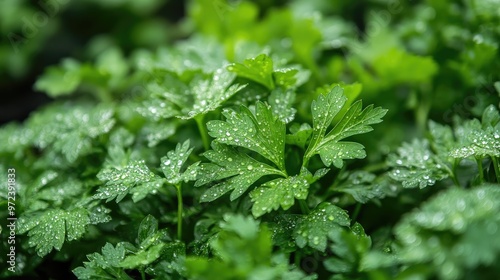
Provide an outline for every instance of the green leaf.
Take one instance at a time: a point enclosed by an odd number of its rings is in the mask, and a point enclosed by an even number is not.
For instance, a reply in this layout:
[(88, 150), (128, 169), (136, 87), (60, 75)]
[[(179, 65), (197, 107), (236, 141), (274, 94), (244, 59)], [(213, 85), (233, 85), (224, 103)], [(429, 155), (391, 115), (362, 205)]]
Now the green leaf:
[(199, 162), (191, 165), (181, 174), (181, 169), (190, 155), (194, 148), (189, 148), (190, 144), (190, 140), (186, 140), (183, 144), (177, 144), (175, 151), (169, 151), (166, 156), (161, 159), (162, 164), (161, 167), (164, 174), (167, 182), (173, 185), (177, 185), (183, 181), (186, 182), (195, 180), (197, 175)]
[(35, 145), (43, 149), (51, 147), (56, 151), (64, 155), (69, 162), (75, 162), (78, 158), (91, 152), (94, 139), (109, 132), (115, 124), (113, 116), (114, 112), (111, 108), (103, 105), (93, 108), (89, 106), (76, 106), (70, 107), (66, 105), (59, 105), (50, 107), (36, 114), (29, 120), (28, 125), (34, 132), (38, 136), (35, 140)]
[(199, 115), (203, 115), (220, 107), (224, 102), (230, 98), (245, 86), (236, 84), (235, 85), (231, 85), (235, 77), (236, 76), (222, 69), (218, 69), (214, 73), (211, 80), (203, 80), (201, 79), (193, 81), (190, 86), (192, 94), (194, 97), (194, 102), (190, 108), (186, 108), (181, 112), (185, 113), (179, 118), (186, 119), (194, 118)]
[(287, 123), (291, 122), (294, 119), (296, 111), (292, 106), (295, 101), (296, 93), (292, 90), (286, 90), (286, 91), (281, 88), (276, 88), (278, 89), (273, 90), (268, 98), (268, 102), (272, 109), (274, 115), (278, 117), (282, 122)]
[(97, 71), (101, 74), (109, 75), (113, 83), (112, 85), (117, 83), (124, 78), (128, 71), (129, 66), (123, 55), (122, 51), (119, 48), (113, 47), (106, 50), (99, 55), (96, 60), (95, 67)]
[(270, 107), (262, 102), (257, 102), (254, 113), (244, 106), (240, 106), (240, 113), (230, 109), (223, 110), (223, 114), (227, 120), (224, 121), (214, 120), (207, 123), (209, 135), (215, 138), (217, 142), (235, 146), (243, 147), (256, 152), (273, 162), (280, 170), (285, 171), (284, 153), (285, 145), (285, 124), (274, 116)]
[(343, 89), (339, 86), (334, 86), (328, 93), (319, 95), (318, 99), (314, 100), (311, 106), (313, 118), (313, 131), (310, 143), (304, 156), (304, 161), (306, 164), (313, 155), (319, 154), (323, 162), (327, 166), (331, 166), (332, 164), (338, 168), (342, 168), (344, 159), (364, 158), (366, 156), (364, 148), (361, 144), (349, 142), (338, 142), (343, 139), (355, 135), (369, 132), (374, 129), (369, 125), (380, 123), (387, 110), (379, 107), (375, 108), (371, 105), (362, 110), (362, 101), (355, 102), (347, 111), (340, 121), (325, 135), (326, 132), (332, 122), (344, 105), (347, 99), (343, 94)]
[(271, 58), (264, 54), (261, 54), (254, 58), (249, 59), (245, 59), (243, 63), (235, 63), (230, 65), (227, 69), (232, 72), (235, 72), (238, 76), (246, 78), (256, 82), (263, 85), (271, 90), (275, 88), (273, 77), (272, 75), (273, 71), (273, 62)]
[(371, 246), (371, 238), (365, 234), (363, 227), (359, 223), (355, 223), (350, 230), (334, 230), (329, 232), (329, 237), (333, 242), (331, 250), (336, 256), (329, 258), (324, 261), (325, 268), (329, 271), (340, 274), (343, 273), (359, 273), (361, 269), (360, 264), (362, 259), (369, 250)]
[(190, 38), (180, 41), (173, 47), (168, 47), (160, 46), (155, 54), (148, 52), (143, 52), (138, 55), (137, 63), (141, 70), (149, 73), (155, 70), (167, 71), (174, 73), (179, 76), (188, 75), (202, 71), (207, 74), (213, 72), (227, 64), (224, 53), (224, 50), (219, 43), (214, 38), (203, 36), (191, 36)]
[(142, 243), (157, 232), (158, 230), (158, 222), (154, 216), (150, 215), (148, 215), (142, 220), (140, 226), (139, 224), (138, 237), (138, 243)]
[(140, 267), (148, 265), (153, 262), (157, 260), (161, 255), (162, 250), (166, 244), (161, 243), (150, 247), (146, 250), (142, 250), (135, 254), (127, 256), (126, 258), (122, 260), (119, 266), (127, 269), (131, 269)]
[(258, 222), (249, 217), (247, 218), (240, 215), (229, 214), (224, 216), (225, 221), (220, 224), (222, 229), (210, 245), (213, 250), (215, 258), (210, 259), (198, 257), (190, 257), (186, 258), (187, 279), (205, 279), (209, 280), (224, 279), (283, 279), (285, 276), (291, 279), (312, 279), (305, 277), (304, 273), (291, 267), (288, 263), (288, 259), (284, 254), (272, 255), (272, 249), (273, 245), (271, 239), (270, 233), (267, 228), (258, 226)]
[(14, 123), (8, 123), (0, 128), (0, 143), (4, 143), (0, 147), (0, 154), (10, 154), (14, 155), (14, 158), (23, 158), (26, 148), (32, 145), (35, 140), (35, 134), (33, 130), (24, 126)]
[(139, 108), (137, 108), (138, 113), (156, 122), (165, 119), (181, 115), (182, 108), (189, 108), (190, 104), (194, 104), (194, 98), (191, 94), (189, 86), (187, 85), (172, 73), (154, 72), (155, 76), (160, 76), (146, 86), (146, 90), (150, 96), (150, 98), (146, 99)]
[(118, 268), (121, 262), (125, 257), (125, 248), (122, 243), (118, 243), (115, 248), (111, 243), (107, 243), (102, 249), (102, 254), (94, 253), (87, 255), (89, 262), (84, 262), (84, 267), (81, 266), (74, 269), (73, 272), (79, 279), (114, 279), (129, 280), (133, 279), (126, 274), (123, 270)]
[(273, 77), (276, 85), (286, 89), (295, 88), (298, 80), (296, 77), (299, 72), (299, 70), (295, 69), (286, 68), (284, 69), (278, 69), (273, 73)]
[(330, 141), (337, 141), (354, 135), (363, 134), (372, 131), (373, 129), (371, 125), (380, 123), (388, 110), (378, 107), (374, 108), (372, 104), (363, 109), (362, 108), (362, 101), (357, 101), (351, 105), (343, 117), (327, 135), (323, 143), (327, 143)]
[(237, 274), (237, 272), (231, 270), (231, 267), (227, 264), (209, 259), (205, 258), (192, 256), (186, 259), (186, 267), (187, 273), (191, 279), (200, 280), (214, 280), (218, 279), (225, 280), (234, 279), (235, 276), (244, 277)]
[(87, 209), (89, 209), (89, 218), (90, 224), (96, 225), (95, 224), (110, 222), (111, 218), (108, 214), (112, 211), (111, 210), (101, 205), (95, 205), (98, 203), (94, 202), (94, 206), (92, 206), (93, 203), (87, 206)]
[[(265, 228), (258, 228), (258, 223), (255, 223), (251, 218), (244, 221), (246, 227), (251, 230), (255, 234), (244, 234), (243, 236), (239, 235), (241, 231), (232, 231), (236, 228), (236, 224), (242, 225), (242, 218), (230, 218), (230, 215), (225, 215), (225, 221), (220, 224), (227, 230), (221, 231), (215, 239), (210, 244), (215, 251), (216, 255), (223, 261), (243, 268), (247, 267), (247, 269), (254, 265), (264, 264), (265, 265), (270, 263), (270, 261), (272, 250), (272, 244), (269, 231)], [(236, 254), (236, 252), (241, 252), (240, 254)], [(248, 245), (253, 244), (252, 247)]]
[(327, 166), (333, 165), (339, 169), (343, 167), (343, 160), (348, 159), (362, 159), (366, 157), (366, 153), (364, 150), (364, 146), (358, 143), (352, 142), (341, 142), (333, 143), (331, 142), (318, 149), (318, 152), (323, 162)]
[(272, 233), (273, 244), (281, 249), (285, 252), (292, 252), (296, 250), (295, 241), (293, 235), (296, 227), (302, 216), (298, 214), (280, 214), (273, 217), (272, 221), (268, 223), (269, 228), (273, 234)]
[(148, 84), (148, 90), (151, 94), (152, 98), (145, 100), (142, 107), (138, 108), (138, 112), (142, 115), (157, 121), (175, 116), (182, 119), (191, 119), (205, 114), (216, 109), (220, 108), (222, 104), (244, 87), (236, 84), (232, 85), (235, 75), (223, 69), (217, 69), (208, 78), (202, 75), (197, 75), (187, 84), (180, 80), (180, 78), (170, 73), (160, 73), (160, 78), (155, 81)]
[(452, 188), (442, 192), (429, 200), (409, 214), (395, 227), (395, 235), (402, 245), (399, 256), (403, 263), (408, 265), (427, 264), (433, 264), (432, 268), (436, 271), (441, 279), (458, 279), (475, 268), (494, 264), (500, 251), (498, 230), (500, 223), (498, 216), (500, 209), (500, 185), (484, 185), (471, 189)]
[(223, 230), (235, 232), (244, 239), (252, 239), (256, 237), (258, 233), (259, 229), (259, 222), (255, 220), (250, 217), (245, 217), (241, 215), (232, 215), (226, 214), (224, 217), (224, 222), (222, 222), (220, 226)]
[(442, 125), (433, 121), (429, 121), (429, 130), (431, 137), (431, 144), (432, 148), (436, 151), (439, 156), (445, 159), (449, 156), (450, 151), (455, 148), (456, 143), (453, 131), (450, 127), (446, 125)]
[(500, 122), (500, 114), (498, 109), (492, 104), (487, 107), (484, 111), (482, 117), (482, 121), (481, 119), (483, 129), (486, 129), (490, 127), (492, 128), (497, 126)]
[(97, 86), (94, 90), (99, 92), (92, 92), (99, 98), (110, 101), (107, 95), (110, 90), (122, 85), (125, 76), (129, 69), (128, 63), (123, 56), (122, 51), (115, 47), (111, 47), (97, 55), (95, 66), (87, 63), (83, 64), (71, 58), (67, 58), (62, 61), (60, 66), (48, 68), (43, 75), (39, 78), (35, 84), (35, 89), (46, 92), (50, 97), (56, 97), (73, 94), (80, 85), (86, 85)]
[(338, 114), (336, 116), (333, 121), (336, 123), (340, 121), (350, 107), (356, 100), (361, 93), (362, 91), (362, 84), (358, 83), (355, 83), (351, 84), (343, 84), (340, 86), (344, 89), (343, 93), (347, 98), (345, 104)]
[(438, 71), (439, 67), (432, 57), (428, 56), (418, 56), (396, 48), (392, 48), (387, 50), (382, 54), (376, 57), (372, 63), (374, 69), (379, 77), (388, 80), (391, 84), (404, 83), (422, 83), (429, 82)]
[(455, 132), (458, 144), (457, 148), (451, 150), (450, 155), (455, 158), (467, 158), (472, 156), (481, 158), (487, 156), (496, 157), (500, 157), (500, 121), (499, 123), (500, 114), (496, 108), (492, 105), (484, 110), (482, 123), (475, 119), (467, 121), (455, 129)]
[(165, 244), (163, 248), (161, 253), (160, 260), (150, 265), (145, 269), (146, 273), (159, 279), (178, 279), (185, 274), (185, 244), (181, 242), (173, 242)]
[(134, 143), (135, 137), (135, 135), (130, 132), (130, 131), (123, 127), (118, 127), (118, 128), (112, 131), (109, 136), (109, 143), (112, 143), (112, 146), (122, 147), (123, 148), (128, 147)]
[(111, 243), (107, 243), (102, 249), (102, 255), (95, 253), (91, 255), (92, 257), (88, 256), (89, 260), (95, 262), (99, 266), (103, 268), (110, 267), (118, 266), (121, 261), (125, 255), (125, 249), (123, 245), (119, 243), (114, 247)]
[(135, 160), (123, 167), (110, 167), (102, 169), (97, 175), (97, 178), (105, 183), (105, 185), (100, 187), (94, 197), (96, 199), (104, 199), (108, 202), (116, 198), (116, 202), (121, 201), (128, 193), (132, 193), (134, 202), (136, 202), (143, 199), (147, 194), (156, 192), (164, 183), (165, 179), (162, 178), (150, 171), (146, 165), (144, 160)]
[(296, 198), (302, 200), (307, 199), (309, 184), (307, 179), (308, 171), (303, 169), (300, 175), (283, 178), (279, 178), (265, 183), (251, 192), (250, 195), (254, 203), (252, 207), (252, 213), (255, 217), (259, 217), (266, 213), (276, 210), (281, 206), (282, 209), (286, 210), (293, 206)]
[(348, 227), (350, 224), (350, 220), (346, 211), (338, 207), (327, 202), (324, 202), (319, 205), (300, 222), (299, 223), (294, 233), (296, 243), (300, 248), (304, 248), (307, 245), (317, 250), (324, 252), (327, 246), (328, 235), (334, 231), (340, 231), (342, 227)]
[(411, 143), (404, 143), (402, 147), (398, 148), (398, 154), (390, 154), (386, 163), (394, 169), (389, 173), (392, 179), (402, 182), (404, 188), (424, 188), (435, 184), (435, 182), (448, 178), (449, 174), (444, 163), (442, 164), (438, 157), (431, 152), (428, 141), (424, 140), (420, 141), (416, 139)]
[(54, 97), (69, 95), (74, 92), (79, 85), (82, 78), (81, 75), (81, 64), (77, 61), (73, 59), (64, 59), (61, 66), (53, 66), (46, 69), (44, 74), (37, 80), (34, 86), (37, 90), (46, 92), (49, 96)]
[(311, 105), (311, 109), (313, 121), (313, 131), (311, 141), (305, 154), (310, 154), (310, 158), (316, 151), (323, 139), (328, 128), (331, 124), (336, 114), (340, 111), (344, 104), (347, 99), (343, 94), (343, 90), (340, 86), (336, 86), (328, 92), (324, 94), (320, 94), (317, 99), (313, 101)]
[(394, 196), (398, 188), (393, 184), (391, 184), (390, 180), (387, 176), (383, 176), (380, 180), (373, 174), (365, 171), (356, 171), (349, 174), (349, 175), (345, 182), (344, 182), (332, 189), (333, 191), (345, 193), (351, 195), (357, 202), (365, 204), (365, 203), (388, 196)]
[[(63, 180), (59, 180), (55, 183), (48, 187), (44, 187), (43, 189), (39, 190), (35, 189), (31, 190), (34, 194), (29, 197), (30, 203), (34, 203), (35, 200), (42, 200), (47, 202), (51, 202), (52, 207), (62, 206), (63, 202), (75, 198), (75, 197), (80, 198), (83, 190), (82, 182), (74, 178), (66, 178)], [(45, 180), (49, 180), (51, 174), (46, 174), (38, 179)], [(51, 173), (54, 174), (57, 176), (57, 173)]]
[(216, 182), (225, 179), (224, 181), (216, 184), (206, 191), (201, 197), (201, 202), (210, 202), (220, 197), (233, 189), (230, 198), (234, 200), (241, 196), (252, 184), (262, 177), (268, 175), (283, 175), (282, 172), (268, 165), (258, 161), (245, 154), (239, 152), (229, 146), (212, 142), (212, 149), (202, 154), (213, 163), (206, 163), (201, 165), (199, 179), (194, 186), (200, 186), (212, 182)]
[(160, 142), (167, 139), (175, 134), (178, 125), (174, 122), (170, 122), (166, 123), (162, 122), (152, 122), (144, 125), (142, 128), (141, 134), (143, 134), (147, 141), (150, 148), (157, 146)]
[(290, 132), (293, 134), (287, 134), (286, 137), (286, 143), (288, 144), (295, 145), (303, 149), (304, 149), (312, 134), (313, 129), (312, 129), (310, 125), (306, 123), (304, 123), (300, 125), (297, 123), (293, 123), (290, 127)]
[(52, 249), (60, 250), (66, 240), (69, 241), (76, 240), (82, 237), (86, 230), (87, 225), (91, 223), (86, 209), (78, 208), (73, 210), (67, 211), (60, 209), (51, 209), (45, 212), (28, 216), (22, 216), (19, 220), (19, 232), (20, 234), (28, 232), (29, 240), (28, 245), (31, 247), (36, 247), (37, 253), (41, 258), (52, 251)]
[(118, 279), (130, 279), (125, 273), (123, 269), (145, 268), (162, 257), (169, 257), (172, 259), (176, 258), (175, 254), (171, 255), (172, 251), (180, 253), (178, 243), (163, 243), (170, 240), (165, 230), (158, 230), (158, 222), (153, 216), (149, 215), (140, 222), (137, 238), (139, 245), (138, 250), (133, 244), (121, 242), (117, 244), (115, 249), (111, 244), (107, 243), (102, 250), (102, 254), (95, 253), (87, 256), (90, 262), (83, 263), (85, 267), (80, 267), (74, 270), (75, 274), (83, 279), (93, 279), (96, 277), (102, 277), (106, 278), (111, 276)]

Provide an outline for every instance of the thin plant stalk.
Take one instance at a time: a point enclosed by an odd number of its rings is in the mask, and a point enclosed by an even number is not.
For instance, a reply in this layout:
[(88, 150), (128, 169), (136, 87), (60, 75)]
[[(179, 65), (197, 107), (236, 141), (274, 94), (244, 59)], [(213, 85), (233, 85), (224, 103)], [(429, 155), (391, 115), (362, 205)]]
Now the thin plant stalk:
[(210, 141), (209, 136), (207, 131), (206, 126), (204, 123), (204, 120), (202, 115), (195, 117), (195, 119), (199, 132), (201, 136), (203, 144), (205, 150), (208, 150), (210, 147)]
[(480, 184), (483, 184), (484, 182), (484, 173), (483, 169), (482, 158), (478, 158), (480, 157), (476, 158), (477, 163), (478, 167), (478, 171), (479, 175)]
[(178, 206), (177, 221), (177, 237), (180, 241), (182, 237), (182, 226), (183, 206), (182, 189), (182, 185), (180, 184), (179, 184), (175, 186), (177, 191)]
[(492, 157), (492, 161), (494, 166), (495, 176), (496, 174), (497, 183), (499, 183), (500, 185), (500, 171), (499, 162), (497, 157)]

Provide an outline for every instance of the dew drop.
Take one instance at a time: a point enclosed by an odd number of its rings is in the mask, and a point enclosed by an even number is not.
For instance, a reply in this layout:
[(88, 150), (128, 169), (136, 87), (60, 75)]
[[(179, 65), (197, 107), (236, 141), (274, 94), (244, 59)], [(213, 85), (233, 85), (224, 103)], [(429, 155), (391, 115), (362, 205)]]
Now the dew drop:
[(320, 244), (319, 243), (319, 238), (320, 237), (316, 236), (313, 238), (313, 243), (316, 245)]

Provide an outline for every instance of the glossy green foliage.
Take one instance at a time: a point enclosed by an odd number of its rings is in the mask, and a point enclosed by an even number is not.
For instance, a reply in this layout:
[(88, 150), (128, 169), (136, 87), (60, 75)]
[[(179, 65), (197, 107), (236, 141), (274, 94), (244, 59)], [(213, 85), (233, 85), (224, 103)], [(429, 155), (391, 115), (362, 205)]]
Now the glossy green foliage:
[[(172, 267), (171, 262), (175, 264), (174, 258), (184, 255), (184, 248), (183, 244), (172, 242), (166, 231), (158, 229), (158, 222), (153, 216), (146, 216), (140, 223), (137, 236), (137, 245), (125, 242), (121, 242), (114, 246), (108, 243), (102, 248), (102, 253), (94, 253), (87, 255), (88, 262), (84, 262), (84, 266), (77, 267), (73, 271), (76, 276), (80, 279), (112, 278), (115, 279), (134, 279), (127, 273), (127, 269), (142, 268), (155, 262), (158, 270), (149, 270), (148, 274), (154, 275), (162, 270), (160, 269), (168, 265)], [(176, 274), (172, 270), (171, 275)]]
[(113, 109), (105, 106), (100, 106), (93, 108), (89, 106), (80, 106), (72, 107), (71, 106), (54, 106), (36, 114), (30, 119), (27, 125), (33, 132), (33, 144), (42, 149), (48, 149), (64, 155), (68, 162), (72, 163), (77, 160), (80, 156), (91, 153), (94, 144), (93, 140), (100, 136), (108, 133), (113, 127), (115, 122)]
[(119, 203), (128, 193), (132, 194), (132, 199), (136, 202), (143, 199), (150, 193), (155, 194), (164, 184), (168, 184), (176, 186), (182, 182), (192, 181), (196, 179), (198, 167), (198, 163), (191, 164), (183, 173), (181, 169), (192, 151), (189, 147), (189, 141), (185, 141), (182, 145), (179, 143), (175, 150), (168, 152), (166, 156), (161, 159), (161, 168), (165, 176), (163, 177), (154, 173), (148, 168), (143, 160), (133, 160), (122, 166), (116, 166), (110, 165), (106, 168), (104, 168), (96, 175), (100, 181), (105, 182), (105, 185), (99, 188), (93, 198), (98, 199), (104, 199), (108, 202), (114, 199)]
[(285, 127), (284, 123), (276, 118), (273, 114), (270, 106), (260, 102), (255, 105), (255, 114), (245, 107), (241, 107), (239, 112), (228, 110), (223, 113), (227, 121), (212, 121), (207, 124), (209, 135), (215, 138), (217, 142), (229, 145), (243, 147), (258, 153), (276, 165), (279, 169), (283, 170), (285, 165), (284, 158), (284, 145)]
[(299, 247), (304, 247), (307, 245), (320, 251), (325, 251), (327, 244), (327, 237), (329, 233), (341, 230), (340, 227), (348, 227), (350, 223), (350, 220), (346, 212), (337, 206), (327, 203), (323, 203), (319, 205), (300, 222), (294, 234), (296, 242)]
[[(37, 100), (16, 97), (29, 89), (47, 95), (47, 104), (29, 113), (17, 115), (21, 120), (0, 126), (0, 209), (0, 220), (17, 217), (15, 230), (1, 225), (0, 251), (10, 252), (15, 245), (15, 270), (0, 270), (0, 279), (68, 279), (72, 272), (78, 279), (270, 279), (381, 279), (496, 279), (500, 273), (499, 206), (500, 158), (500, 78), (498, 1), (452, 0), (406, 2), (385, 0), (360, 2), (320, 0), (254, 1), (204, 0), (176, 1), (25, 1), (0, 1), (0, 33), (5, 40), (0, 43), (0, 88), (8, 94), (0, 106), (0, 118), (11, 113), (12, 107)], [(9, 265), (10, 256), (2, 253), (0, 263)], [(92, 11), (92, 25), (80, 24)]]
[[(500, 149), (499, 123), (500, 117), (498, 109), (491, 105), (483, 111), (482, 121), (475, 119), (456, 122), (453, 128), (430, 121), (429, 126), (429, 140), (416, 140), (412, 143), (406, 143), (398, 149), (398, 154), (389, 155), (388, 163), (393, 169), (390, 174), (392, 178), (402, 182), (404, 187), (411, 188), (418, 187), (422, 188), (433, 185), (438, 181), (445, 179), (451, 176), (455, 184), (459, 184), (453, 171), (463, 159), (474, 159), (480, 163), (480, 170), (484, 158), (490, 158), (493, 169), (498, 171), (498, 160)], [(484, 180), (481, 174), (479, 180)]]
[(404, 187), (409, 188), (419, 187), (424, 188), (430, 185), (434, 185), (437, 180), (441, 180), (448, 177), (445, 167), (439, 163), (439, 159), (436, 159), (430, 149), (429, 144), (426, 140), (416, 140), (412, 143), (405, 143), (402, 147), (398, 149), (398, 155), (394, 155), (389, 158), (389, 164), (395, 168), (391, 173), (391, 177), (398, 181), (402, 181)]
[[(78, 208), (70, 211), (66, 211), (59, 209), (54, 209), (47, 211), (42, 214), (29, 216), (20, 221), (20, 234), (29, 231), (28, 237), (30, 237), (29, 246), (35, 246), (39, 256), (43, 257), (54, 249), (59, 250), (61, 249), (65, 241), (70, 241), (81, 238), (86, 231), (86, 227), (91, 223), (86, 209)], [(52, 234), (48, 236), (47, 231)]]
[(261, 177), (267, 175), (278, 175), (282, 173), (273, 167), (258, 161), (244, 154), (238, 152), (233, 148), (220, 144), (215, 143), (211, 145), (213, 149), (205, 152), (204, 156), (213, 163), (202, 164), (200, 171), (200, 178), (196, 183), (197, 187), (213, 181), (217, 181), (228, 178), (229, 179), (213, 186), (202, 195), (201, 201), (206, 202), (212, 201), (220, 197), (229, 191), (234, 190), (231, 194), (231, 199), (233, 200), (239, 197), (256, 181)]
[(424, 263), (431, 263), (435, 273), (442, 279), (457, 279), (464, 276), (465, 271), (484, 265), (495, 270), (494, 266), (500, 249), (498, 245), (498, 235), (499, 221), (497, 217), (497, 213), (500, 206), (499, 201), (500, 190), (498, 185), (484, 185), (471, 190), (451, 189), (440, 194), (426, 203), (419, 209), (406, 216), (396, 228), (395, 232), (398, 239), (404, 247), (399, 254), (402, 262), (411, 264)]
[[(153, 83), (148, 85), (148, 92), (155, 97), (144, 102), (143, 106), (139, 111), (142, 115), (158, 120), (166, 118), (175, 117), (186, 119), (194, 118), (200, 115), (203, 115), (220, 107), (222, 103), (239, 91), (244, 86), (232, 85), (231, 84), (235, 76), (222, 69), (219, 69), (214, 72), (212, 77), (207, 79), (201, 76), (195, 78), (187, 85), (173, 75), (167, 74), (164, 78), (162, 74), (162, 82)], [(167, 92), (164, 88), (168, 88)]]
[(186, 259), (187, 274), (189, 279), (290, 279), (316, 279), (315, 277), (307, 276), (299, 270), (288, 264), (287, 260), (280, 255), (276, 255), (272, 253), (272, 243), (269, 231), (264, 227), (259, 227), (259, 223), (255, 221), (250, 217), (246, 217), (238, 215), (226, 215), (220, 226), (222, 230), (218, 234), (210, 243), (210, 245), (214, 252), (216, 259), (211, 259), (196, 257), (190, 257)]
[(313, 130), (310, 143), (304, 156), (306, 161), (315, 154), (319, 154), (324, 164), (327, 166), (333, 165), (338, 168), (342, 168), (344, 159), (364, 158), (366, 156), (364, 148), (360, 143), (339, 141), (353, 135), (365, 133), (371, 131), (371, 124), (380, 123), (382, 117), (386, 114), (387, 110), (377, 107), (369, 106), (362, 110), (362, 102), (357, 102), (350, 107), (339, 122), (335, 124), (334, 128), (327, 132), (328, 129), (335, 117), (343, 107), (347, 99), (343, 94), (343, 89), (337, 85), (325, 94), (321, 93), (317, 100), (313, 101), (311, 107), (313, 119)]
[[(280, 114), (284, 114), (280, 103), (275, 100), (270, 105), (260, 102), (251, 107), (240, 106), (239, 110), (223, 110), (224, 121), (214, 120), (207, 123), (209, 135), (215, 138), (212, 148), (203, 155), (213, 163), (200, 165), (201, 174), (195, 185), (200, 186), (210, 183), (216, 183), (202, 195), (201, 201), (210, 202), (233, 190), (230, 197), (232, 201), (237, 199), (262, 177), (273, 176), (283, 178), (269, 179), (249, 194), (253, 203), (252, 214), (257, 218), (276, 209), (287, 210), (294, 205), (295, 199), (302, 200), (307, 199), (309, 186), (328, 172), (325, 168), (313, 176), (307, 168), (310, 158), (318, 152), (326, 166), (334, 165), (340, 169), (343, 165), (343, 160), (365, 157), (364, 147), (360, 143), (338, 141), (351, 136), (372, 131), (371, 124), (379, 123), (387, 110), (370, 106), (361, 111), (361, 103), (357, 102), (348, 109), (333, 129), (326, 133), (335, 116), (343, 107), (347, 99), (343, 94), (343, 89), (339, 86), (334, 86), (326, 95), (322, 94), (311, 105), (313, 124), (312, 132), (302, 135), (286, 135), (286, 124)], [(290, 177), (285, 162), (285, 151), (287, 139), (290, 144), (296, 144), (304, 148), (307, 142), (308, 147), (304, 154), (299, 174)], [(254, 157), (230, 146), (243, 148), (256, 153), (259, 157)], [(273, 105), (279, 108), (274, 110)], [(256, 160), (261, 157), (263, 161)], [(276, 98), (271, 94), (270, 98)]]

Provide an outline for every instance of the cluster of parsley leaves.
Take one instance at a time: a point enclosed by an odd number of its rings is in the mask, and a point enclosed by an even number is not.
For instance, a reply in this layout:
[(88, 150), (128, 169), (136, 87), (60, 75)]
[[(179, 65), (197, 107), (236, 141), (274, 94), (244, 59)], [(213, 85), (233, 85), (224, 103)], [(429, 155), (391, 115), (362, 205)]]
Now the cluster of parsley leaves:
[[(7, 168), (16, 168), (16, 213), (17, 217), (16, 272), (0, 271), (0, 277), (35, 276), (46, 262), (65, 262), (77, 279), (491, 279), (500, 273), (500, 218), (500, 117), (499, 108), (500, 86), (498, 48), (500, 18), (495, 1), (464, 0), (461, 6), (448, 1), (408, 3), (381, 1), (368, 5), (362, 31), (353, 18), (337, 16), (359, 7), (349, 1), (284, 1), (281, 5), (247, 1), (189, 0), (185, 22), (178, 29), (190, 29), (189, 38), (148, 49), (139, 49), (129, 53), (113, 43), (84, 61), (69, 57), (46, 69), (33, 86), (55, 100), (37, 111), (22, 123), (10, 123), (0, 128), (0, 176), (7, 179)], [(1, 185), (0, 205), (7, 206), (7, 185)], [(7, 239), (1, 239), (0, 246), (8, 248)]]

